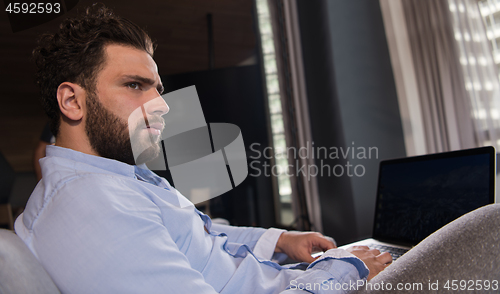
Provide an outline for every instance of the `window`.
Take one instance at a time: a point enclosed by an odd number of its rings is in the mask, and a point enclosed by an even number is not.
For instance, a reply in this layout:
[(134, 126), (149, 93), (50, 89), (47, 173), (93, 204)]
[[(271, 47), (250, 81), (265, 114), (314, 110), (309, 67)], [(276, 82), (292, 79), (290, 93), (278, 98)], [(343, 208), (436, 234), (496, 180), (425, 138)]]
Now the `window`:
[(268, 173), (277, 177), (276, 183), (278, 190), (277, 212), (278, 223), (287, 226), (293, 223), (294, 219), (294, 215), (292, 209), (291, 200), (292, 188), (287, 169), (289, 164), (285, 155), (287, 149), (282, 111), (281, 96), (278, 77), (277, 68), (274, 39), (267, 0), (256, 0), (258, 24), (262, 49), (266, 82), (272, 135), (272, 141), (274, 153), (274, 161)]
[(494, 60), (498, 68), (500, 68), (500, 0), (479, 0), (478, 3), (480, 10), (480, 12), (484, 20), (485, 25), (488, 38), (491, 42), (493, 52)]

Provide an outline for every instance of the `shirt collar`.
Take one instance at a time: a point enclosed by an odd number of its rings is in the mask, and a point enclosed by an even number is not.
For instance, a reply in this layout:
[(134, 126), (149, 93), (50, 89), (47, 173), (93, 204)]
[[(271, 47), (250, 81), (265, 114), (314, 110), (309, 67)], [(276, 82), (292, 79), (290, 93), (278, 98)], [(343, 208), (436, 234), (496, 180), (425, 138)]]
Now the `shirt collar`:
[(135, 174), (136, 178), (143, 181), (148, 182), (160, 187), (170, 189), (170, 184), (164, 179), (160, 177), (154, 173), (150, 170), (148, 168), (145, 164), (139, 164), (141, 165), (134, 166), (135, 170)]
[(102, 157), (87, 154), (77, 151), (70, 149), (57, 146), (50, 145), (46, 147), (46, 153), (47, 157), (51, 156), (60, 157), (75, 161), (84, 163), (110, 172), (129, 177), (135, 177), (135, 172), (136, 166), (127, 164), (119, 161)]

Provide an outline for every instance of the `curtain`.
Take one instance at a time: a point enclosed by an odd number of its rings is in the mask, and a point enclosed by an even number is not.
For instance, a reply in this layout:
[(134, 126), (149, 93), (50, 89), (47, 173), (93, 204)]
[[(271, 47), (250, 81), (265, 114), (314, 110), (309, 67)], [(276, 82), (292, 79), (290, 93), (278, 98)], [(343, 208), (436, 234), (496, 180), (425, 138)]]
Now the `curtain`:
[[(479, 7), (477, 0), (448, 0), (449, 4), (449, 10), (452, 16), (452, 22), (454, 33), (454, 37), (459, 49), (459, 61), (461, 65), (467, 93), (470, 100), (473, 112), (472, 114), (477, 142), (478, 146), (491, 145), (498, 149), (498, 141), (500, 138), (500, 116), (499, 112), (500, 100), (500, 84), (497, 69), (494, 60), (492, 47), (487, 37), (487, 33)], [(491, 6), (485, 5), (484, 10)]]
[(475, 129), (477, 123), (473, 116), (473, 109), (470, 96), (465, 87), (465, 81), (458, 48), (452, 24), (453, 20), (447, 0), (407, 0), (402, 1), (408, 32), (414, 64), (425, 135), (426, 153), (440, 152), (474, 147), (478, 145), (478, 138)]

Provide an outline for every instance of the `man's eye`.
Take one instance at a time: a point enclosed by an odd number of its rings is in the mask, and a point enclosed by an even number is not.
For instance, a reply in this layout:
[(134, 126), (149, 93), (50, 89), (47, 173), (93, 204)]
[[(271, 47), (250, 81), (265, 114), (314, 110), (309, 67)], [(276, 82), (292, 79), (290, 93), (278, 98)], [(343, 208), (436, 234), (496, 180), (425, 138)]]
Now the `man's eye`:
[(132, 89), (139, 90), (140, 88), (140, 84), (136, 83), (128, 83), (127, 86)]

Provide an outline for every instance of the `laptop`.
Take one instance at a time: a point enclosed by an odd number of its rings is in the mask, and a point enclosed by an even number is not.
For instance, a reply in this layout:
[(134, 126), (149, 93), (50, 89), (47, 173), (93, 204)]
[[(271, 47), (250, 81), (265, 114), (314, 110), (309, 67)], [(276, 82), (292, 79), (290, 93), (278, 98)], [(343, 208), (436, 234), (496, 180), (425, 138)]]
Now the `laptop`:
[(382, 252), (390, 252), (394, 260), (434, 232), (448, 223), (469, 212), (478, 208), (495, 202), (496, 156), (494, 147), (482, 147), (472, 149), (396, 159), (381, 161), (379, 168), (379, 173), (374, 222), (372, 238), (345, 245), (339, 248), (346, 248), (356, 245), (362, 245), (378, 249)]

